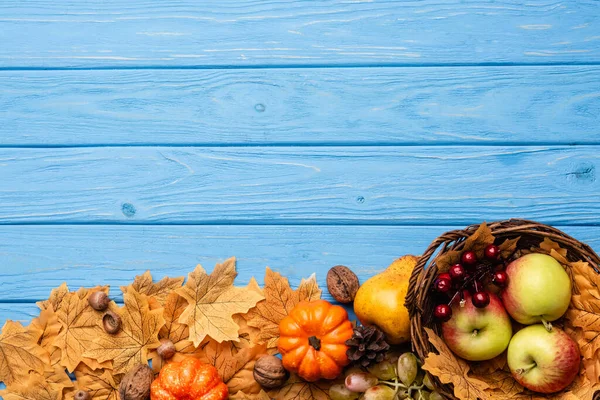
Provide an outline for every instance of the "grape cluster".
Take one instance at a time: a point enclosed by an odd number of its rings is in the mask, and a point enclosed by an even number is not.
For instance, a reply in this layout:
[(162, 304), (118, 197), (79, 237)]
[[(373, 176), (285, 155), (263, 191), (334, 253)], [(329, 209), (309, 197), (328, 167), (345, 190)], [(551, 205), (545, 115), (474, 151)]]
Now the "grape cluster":
[(472, 294), (471, 299), (474, 306), (478, 308), (485, 308), (490, 302), (490, 295), (485, 291), (484, 282), (489, 281), (501, 288), (505, 287), (508, 281), (508, 277), (504, 269), (505, 266), (501, 256), (499, 247), (493, 244), (489, 244), (484, 251), (484, 260), (478, 260), (477, 255), (472, 251), (464, 251), (461, 256), (461, 262), (450, 267), (448, 272), (439, 274), (434, 282), (433, 288), (438, 294), (446, 296), (451, 296), (450, 300), (437, 305), (434, 310), (434, 315), (439, 321), (444, 322), (448, 321), (452, 316), (452, 303), (460, 297), (461, 305), (464, 304), (464, 294), (466, 289)]
[(395, 357), (390, 355), (385, 360), (370, 367), (366, 370), (354, 367), (347, 370), (345, 376), (345, 383), (332, 385), (329, 390), (329, 395), (332, 400), (402, 400), (406, 399), (419, 400), (443, 400), (442, 396), (435, 391), (429, 376), (419, 368), (419, 361), (413, 353), (407, 352)]

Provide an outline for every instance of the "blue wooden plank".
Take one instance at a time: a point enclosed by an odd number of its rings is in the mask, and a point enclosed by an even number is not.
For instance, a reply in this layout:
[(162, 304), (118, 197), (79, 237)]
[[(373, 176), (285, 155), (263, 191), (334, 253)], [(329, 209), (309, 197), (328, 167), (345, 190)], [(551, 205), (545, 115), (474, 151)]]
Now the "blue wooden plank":
[(523, 63), (600, 62), (600, 17), (597, 0), (577, 0), (566, 2), (503, 0), (350, 1), (342, 0), (266, 2), (259, 0), (183, 0), (173, 1), (143, 0), (41, 1), (26, 3), (16, 0), (4, 0), (0, 4), (0, 67), (85, 67), (170, 66), (235, 66), (387, 64)]
[[(298, 285), (301, 279), (315, 273), (320, 285), (325, 288), (326, 271), (334, 265), (342, 264), (351, 267), (363, 281), (387, 267), (396, 258), (405, 254), (421, 254), (437, 236), (458, 226), (407, 226), (403, 227), (371, 226), (149, 226), (60, 226), (0, 226), (0, 252), (3, 261), (0, 265), (0, 279), (3, 289), (0, 293), (0, 324), (5, 318), (22, 319), (31, 316), (15, 317), (23, 313), (20, 305), (1, 303), (6, 301), (31, 303), (49, 296), (51, 289), (66, 281), (73, 290), (82, 286), (111, 285), (114, 299), (121, 300), (119, 287), (130, 283), (135, 276), (149, 269), (156, 280), (166, 276), (185, 276), (199, 263), (210, 271), (216, 263), (235, 255), (238, 260), (238, 285), (246, 285), (253, 275), (262, 283), (265, 267), (269, 266), (288, 277), (292, 285)], [(600, 227), (558, 226), (563, 230), (600, 251)], [(325, 298), (332, 299), (326, 292)]]
[(55, 146), (153, 144), (181, 145), (254, 144), (454, 144), (600, 143), (600, 67), (562, 67), (429, 68), (227, 70), (209, 71), (146, 71), (0, 71), (0, 146)]
[(462, 224), (487, 219), (524, 217), (554, 224), (600, 224), (599, 180), (595, 178), (599, 160), (598, 146), (528, 146), (498, 147), (460, 146), (438, 147), (262, 147), (240, 148), (129, 147), (42, 149), (0, 149), (0, 222), (4, 224), (36, 223), (229, 224), (379, 224), (397, 225), (418, 224)]

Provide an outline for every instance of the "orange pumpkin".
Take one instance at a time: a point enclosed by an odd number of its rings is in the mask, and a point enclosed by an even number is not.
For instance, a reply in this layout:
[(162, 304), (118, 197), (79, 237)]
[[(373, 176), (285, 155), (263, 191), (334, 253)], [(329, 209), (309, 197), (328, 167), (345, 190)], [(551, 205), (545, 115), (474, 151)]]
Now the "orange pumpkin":
[(320, 300), (312, 302), (301, 302), (280, 322), (279, 327), (280, 335), (278, 347), (281, 354), (284, 367), (289, 371), (297, 373), (302, 379), (311, 382), (321, 379), (335, 379), (341, 374), (343, 367), (349, 363), (346, 353), (348, 348), (345, 343), (353, 334), (353, 328), (345, 309), (324, 300)]
[(151, 400), (224, 400), (228, 398), (228, 388), (221, 380), (215, 367), (193, 358), (188, 358), (181, 362), (173, 362), (168, 364), (161, 369), (159, 376), (151, 385)]

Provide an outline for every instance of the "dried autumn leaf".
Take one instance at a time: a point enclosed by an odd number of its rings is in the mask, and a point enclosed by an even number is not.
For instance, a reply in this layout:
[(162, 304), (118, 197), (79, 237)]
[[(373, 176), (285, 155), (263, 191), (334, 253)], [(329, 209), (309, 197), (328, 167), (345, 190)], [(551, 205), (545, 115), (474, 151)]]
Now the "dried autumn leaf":
[(454, 395), (462, 400), (487, 400), (491, 398), (485, 390), (489, 388), (489, 385), (481, 380), (469, 377), (468, 374), (470, 367), (465, 361), (456, 357), (450, 350), (441, 338), (434, 333), (433, 329), (425, 328), (430, 341), (440, 354), (429, 353), (422, 368), (440, 379), (441, 382), (447, 384), (453, 384), (454, 388)]
[(487, 246), (494, 243), (495, 239), (490, 229), (484, 221), (474, 233), (465, 240), (464, 247), (464, 251), (472, 251), (476, 253), (478, 259), (483, 259), (484, 255), (484, 251)]
[(573, 277), (574, 291), (577, 294), (583, 294), (589, 291), (592, 291), (596, 293), (600, 293), (600, 275), (592, 268), (588, 262), (578, 261), (568, 264), (570, 265)]
[(266, 352), (266, 345), (244, 348), (239, 350), (235, 347), (234, 342), (225, 342), (219, 343), (211, 339), (207, 339), (199, 348), (199, 356), (200, 360), (216, 367), (222, 380), (227, 384), (231, 395), (241, 391), (247, 394), (255, 394), (260, 392), (260, 387), (253, 377), (253, 370), (255, 361), (258, 357)]
[(52, 290), (50, 296), (48, 300), (41, 301), (36, 303), (42, 311), (50, 308), (55, 311), (59, 308), (62, 301), (67, 294), (69, 294), (69, 290), (67, 284), (63, 282), (59, 287)]
[(493, 373), (499, 370), (508, 370), (507, 359), (506, 351), (496, 357), (490, 360), (483, 361), (477, 362), (473, 362), (470, 364), (471, 370), (475, 375), (484, 375)]
[(307, 279), (303, 279), (298, 289), (295, 292), (290, 286), (287, 278), (267, 267), (265, 277), (265, 284), (263, 292), (265, 300), (258, 303), (255, 308), (251, 309), (245, 316), (249, 326), (259, 329), (258, 342), (267, 342), (267, 348), (276, 348), (279, 335), (279, 324), (284, 317), (302, 300), (312, 301), (320, 298), (321, 292), (317, 284), (314, 275)]
[(448, 272), (451, 266), (460, 263), (462, 251), (449, 250), (444, 253), (440, 255), (435, 259), (435, 263), (437, 267), (438, 273), (443, 273)]
[(237, 274), (235, 268), (235, 258), (230, 258), (222, 264), (218, 264), (209, 276), (200, 264), (188, 275), (188, 279), (184, 286), (176, 291), (180, 295), (188, 301), (188, 305), (178, 320), (189, 327), (189, 339), (197, 347), (208, 336), (219, 342), (231, 340), (238, 341), (239, 326), (234, 322), (232, 315), (245, 313), (264, 298), (256, 292), (233, 286), (234, 280)]
[(548, 254), (550, 254), (552, 250), (553, 250), (564, 259), (567, 255), (567, 250), (563, 248), (556, 242), (552, 240), (547, 237), (545, 237), (543, 241), (539, 246), (541, 250), (542, 250)]
[(36, 373), (32, 373), (25, 382), (9, 385), (6, 390), (0, 390), (0, 396), (5, 400), (61, 400), (63, 396), (62, 388), (58, 387), (47, 382), (44, 377)]
[[(600, 392), (600, 383), (590, 381), (587, 377), (586, 371), (582, 371), (576, 378), (574, 382), (568, 387), (566, 393), (567, 393), (573, 396), (572, 399), (583, 400), (592, 400), (595, 394)], [(562, 398), (559, 400), (567, 400), (566, 398)]]
[(576, 331), (576, 337), (574, 337), (578, 344), (581, 352), (584, 358), (583, 363), (593, 384), (600, 381), (599, 373), (600, 369), (600, 357), (598, 357), (600, 349), (600, 293), (594, 290), (589, 290), (577, 295), (573, 295), (571, 301), (571, 306), (567, 312), (567, 317), (568, 325), (581, 328), (581, 331)]
[(297, 400), (329, 400), (330, 398), (328, 392), (332, 384), (337, 383), (334, 381), (326, 381), (324, 380), (312, 383), (304, 381), (295, 374), (291, 374), (291, 375), (287, 382), (280, 388), (271, 390), (267, 392), (270, 397), (274, 399)]
[(154, 283), (150, 271), (147, 271), (143, 274), (135, 277), (134, 282), (129, 286), (121, 287), (122, 292), (126, 292), (130, 286), (139, 293), (155, 298), (161, 305), (164, 305), (169, 294), (182, 286), (185, 277), (180, 277), (174, 278), (166, 277), (158, 282)]
[(230, 396), (230, 400), (272, 400), (272, 398), (263, 390), (262, 389), (259, 393), (255, 394), (246, 394), (242, 392), (238, 392), (234, 395)]
[(109, 370), (99, 369), (93, 370), (82, 364), (75, 370), (75, 376), (77, 380), (78, 388), (89, 392), (93, 400), (120, 400), (118, 389), (122, 375), (118, 375), (114, 377)]
[(101, 362), (109, 360), (113, 361), (114, 374), (125, 373), (138, 364), (146, 364), (149, 357), (149, 351), (156, 348), (160, 345), (158, 334), (165, 323), (163, 316), (163, 309), (150, 310), (147, 297), (130, 288), (124, 295), (124, 307), (118, 311), (122, 321), (121, 331), (113, 335), (103, 332), (95, 338), (89, 349), (83, 355)]
[(497, 400), (499, 396), (498, 391), (510, 398), (524, 391), (524, 389), (512, 376), (510, 372), (503, 370), (497, 370), (491, 373), (475, 376), (473, 377), (484, 382), (489, 386), (489, 389), (495, 390), (496, 394), (489, 397)]
[(7, 386), (14, 384), (20, 384), (28, 380), (29, 376), (29, 370), (41, 375), (49, 368), (50, 362), (49, 355), (38, 343), (41, 332), (36, 328), (25, 328), (18, 322), (8, 320), (3, 327), (0, 336), (0, 382), (4, 382)]
[(520, 236), (512, 239), (506, 239), (503, 243), (499, 245), (500, 252), (500, 256), (504, 259), (508, 259), (516, 251), (518, 243), (521, 237)]
[[(61, 330), (54, 341), (53, 346), (61, 349), (61, 360), (60, 364), (70, 372), (73, 372), (79, 363), (84, 361), (83, 353), (92, 345), (93, 338), (103, 333), (101, 322), (102, 320), (102, 312), (96, 311), (90, 306), (86, 296), (82, 297), (77, 293), (68, 293), (63, 299), (56, 313), (58, 319), (61, 326)], [(64, 351), (64, 349), (69, 349), (69, 351)]]

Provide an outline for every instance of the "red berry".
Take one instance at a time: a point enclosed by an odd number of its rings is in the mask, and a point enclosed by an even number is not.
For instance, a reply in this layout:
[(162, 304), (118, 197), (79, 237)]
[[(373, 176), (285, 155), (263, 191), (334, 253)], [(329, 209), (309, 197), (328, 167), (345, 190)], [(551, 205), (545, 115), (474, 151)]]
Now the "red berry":
[(476, 254), (472, 251), (467, 251), (462, 254), (461, 258), (462, 264), (469, 266), (473, 266), (477, 263), (477, 259)]
[(491, 244), (486, 247), (484, 251), (485, 257), (489, 260), (497, 260), (500, 255), (500, 250), (498, 246)]
[(452, 266), (451, 266), (449, 270), (449, 273), (452, 279), (457, 281), (461, 281), (465, 278), (466, 274), (466, 272), (464, 268), (461, 264), (456, 264)]
[(508, 277), (505, 271), (498, 271), (494, 273), (493, 278), (493, 283), (500, 287), (505, 287), (508, 282)]
[(447, 293), (452, 287), (452, 282), (449, 276), (445, 277), (439, 276), (434, 283), (436, 291), (443, 293)]
[(483, 291), (479, 291), (474, 294), (472, 298), (472, 303), (475, 307), (480, 308), (484, 308), (490, 303), (490, 299), (489, 294)]
[(439, 320), (443, 322), (445, 322), (451, 319), (452, 315), (452, 310), (448, 305), (444, 304), (441, 304), (436, 306), (434, 313), (435, 317)]

